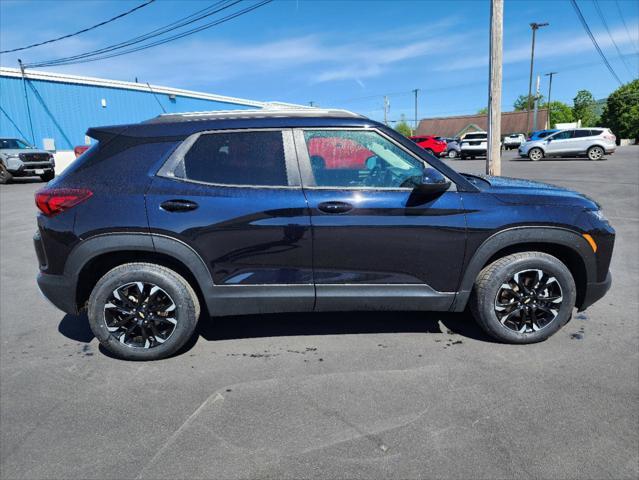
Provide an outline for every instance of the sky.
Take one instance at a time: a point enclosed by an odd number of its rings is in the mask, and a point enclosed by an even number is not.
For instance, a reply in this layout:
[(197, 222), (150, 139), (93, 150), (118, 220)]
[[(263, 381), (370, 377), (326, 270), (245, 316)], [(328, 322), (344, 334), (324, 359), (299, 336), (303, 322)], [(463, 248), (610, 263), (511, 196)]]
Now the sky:
[[(90, 63), (44, 68), (40, 70), (140, 82), (265, 101), (279, 101), (349, 109), (378, 120), (383, 119), (383, 99), (386, 94), (390, 101), (389, 120), (414, 119), (414, 89), (418, 89), (418, 118), (471, 114), (488, 104), (489, 1), (311, 0), (276, 0), (241, 17), (181, 39), (140, 52)], [(547, 95), (548, 77), (543, 74), (553, 71), (552, 99), (570, 103), (578, 90), (589, 89), (597, 99), (606, 97), (619, 86), (600, 58), (568, 0), (505, 0), (504, 17), (503, 110), (510, 111), (517, 96), (528, 92), (531, 35), (530, 22), (550, 22), (537, 32), (534, 73), (541, 76), (541, 93)], [(123, 0), (111, 1), (26, 1), (0, 0), (0, 50), (15, 48), (74, 32), (119, 14), (144, 2)], [(112, 23), (62, 41), (0, 56), (0, 66), (17, 67), (18, 57), (26, 63), (49, 60), (94, 50), (146, 33), (208, 6), (214, 1), (160, 0)], [(625, 83), (639, 76), (639, 1), (599, 0), (603, 21), (592, 0), (577, 1), (596, 39), (617, 75)], [(224, 11), (228, 13), (258, 1), (250, 0)]]

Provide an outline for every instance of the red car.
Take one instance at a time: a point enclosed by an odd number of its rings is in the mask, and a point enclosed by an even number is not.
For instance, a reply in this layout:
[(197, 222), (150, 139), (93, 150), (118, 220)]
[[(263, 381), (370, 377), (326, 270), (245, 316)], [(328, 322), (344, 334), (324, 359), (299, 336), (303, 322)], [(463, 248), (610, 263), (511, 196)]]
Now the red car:
[(446, 153), (447, 149), (447, 141), (440, 140), (433, 136), (427, 135), (420, 136), (414, 136), (408, 137), (418, 145), (434, 155), (439, 156)]

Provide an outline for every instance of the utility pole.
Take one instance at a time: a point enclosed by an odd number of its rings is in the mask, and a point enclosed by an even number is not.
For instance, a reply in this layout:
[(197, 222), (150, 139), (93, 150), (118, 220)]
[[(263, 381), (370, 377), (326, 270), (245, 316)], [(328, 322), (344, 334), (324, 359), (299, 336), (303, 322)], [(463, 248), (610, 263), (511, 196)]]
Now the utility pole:
[(536, 91), (534, 99), (534, 104), (533, 125), (532, 130), (535, 131), (537, 130), (537, 125), (538, 111), (540, 95), (540, 77), (538, 74), (537, 78), (536, 87)]
[(384, 124), (387, 125), (388, 125), (388, 114), (390, 106), (389, 99), (388, 101), (388, 96), (384, 96)]
[(528, 94), (527, 101), (527, 128), (530, 132), (530, 121), (531, 105), (532, 87), (533, 70), (534, 62), (534, 52), (535, 46), (536, 32), (539, 28), (544, 27), (549, 25), (548, 21), (544, 23), (538, 23), (534, 22), (529, 24), (532, 30), (532, 36), (531, 59), (530, 65), (529, 84)]
[(550, 72), (545, 74), (545, 76), (549, 76), (548, 101), (547, 99), (548, 108), (547, 106), (548, 114), (547, 112), (548, 122), (548, 129), (552, 128), (551, 115), (551, 104), (550, 106), (551, 98), (551, 92), (553, 75), (557, 74), (559, 72)]
[(418, 97), (419, 89), (415, 89), (413, 90), (414, 96), (414, 129), (415, 133), (417, 131), (418, 123)]
[(30, 129), (32, 144), (34, 146), (36, 145), (30, 108), (27, 90), (26, 87), (26, 83), (25, 70), (21, 59), (18, 59), (19, 66), (21, 71), (23, 89), (24, 91), (25, 101), (27, 113)]
[(314, 101), (309, 101), (309, 105), (310, 107), (314, 107), (315, 103)]
[(501, 145), (500, 141), (501, 133), (501, 110), (502, 76), (503, 30), (503, 0), (491, 0), (490, 11), (490, 52), (489, 75), (488, 110), (488, 139), (486, 162), (486, 173), (489, 175), (501, 175)]

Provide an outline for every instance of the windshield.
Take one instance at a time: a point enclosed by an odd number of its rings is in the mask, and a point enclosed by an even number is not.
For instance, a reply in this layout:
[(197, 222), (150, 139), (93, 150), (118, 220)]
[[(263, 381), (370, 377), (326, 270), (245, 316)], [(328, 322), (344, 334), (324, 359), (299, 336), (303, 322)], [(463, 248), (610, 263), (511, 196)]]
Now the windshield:
[(3, 138), (5, 139), (0, 139), (0, 149), (30, 149), (33, 148), (23, 141), (18, 139), (9, 139)]

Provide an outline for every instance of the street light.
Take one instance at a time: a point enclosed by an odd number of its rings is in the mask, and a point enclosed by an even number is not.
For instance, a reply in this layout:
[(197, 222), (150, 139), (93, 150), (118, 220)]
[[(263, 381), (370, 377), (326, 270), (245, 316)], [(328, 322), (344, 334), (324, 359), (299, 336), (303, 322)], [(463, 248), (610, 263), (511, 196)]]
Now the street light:
[(531, 106), (532, 84), (533, 75), (534, 55), (536, 32), (541, 27), (549, 26), (549, 22), (542, 23), (538, 23), (534, 22), (529, 24), (532, 30), (532, 38), (531, 57), (530, 68), (529, 85), (527, 101), (527, 128), (530, 132), (530, 116)]
[(549, 72), (544, 75), (549, 77), (549, 81), (548, 98), (547, 102), (548, 108), (547, 106), (548, 112), (547, 114), (548, 118), (548, 128), (552, 128), (551, 115), (551, 92), (553, 75), (557, 74), (559, 72)]

